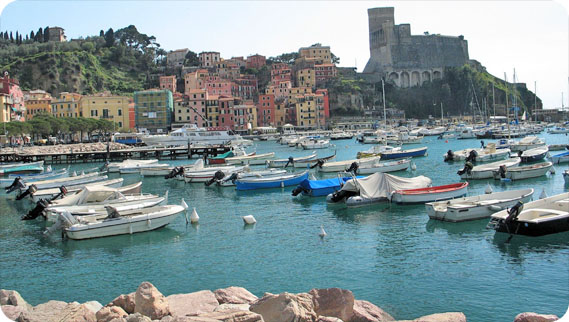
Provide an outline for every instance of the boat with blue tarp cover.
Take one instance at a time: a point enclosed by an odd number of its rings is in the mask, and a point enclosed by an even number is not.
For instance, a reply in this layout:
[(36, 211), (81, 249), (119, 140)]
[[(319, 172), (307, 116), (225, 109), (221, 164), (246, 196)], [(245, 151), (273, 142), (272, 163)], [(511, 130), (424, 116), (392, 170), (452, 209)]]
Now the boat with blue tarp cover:
[[(341, 188), (345, 182), (354, 178), (350, 176), (351, 177), (338, 177), (329, 179), (315, 180), (311, 180), (307, 179), (303, 181), (292, 191), (292, 195), (295, 196), (301, 193), (304, 195), (309, 196), (316, 197), (321, 196), (325, 196), (341, 189)], [(357, 176), (357, 178), (362, 178), (365, 176)]]
[(267, 188), (277, 188), (281, 187), (297, 185), (304, 180), (308, 178), (309, 170), (297, 173), (290, 173), (278, 176), (265, 177), (259, 178), (246, 178), (240, 179), (235, 182), (237, 190), (251, 190)]

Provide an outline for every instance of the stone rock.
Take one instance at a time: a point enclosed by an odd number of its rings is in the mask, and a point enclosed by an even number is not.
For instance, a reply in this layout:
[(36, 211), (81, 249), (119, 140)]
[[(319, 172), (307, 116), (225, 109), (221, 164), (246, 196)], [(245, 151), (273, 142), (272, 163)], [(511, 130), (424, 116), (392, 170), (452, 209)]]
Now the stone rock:
[(58, 321), (63, 322), (96, 322), (97, 320), (95, 312), (93, 312), (89, 306), (81, 304), (75, 303), (69, 303), (61, 312)]
[(375, 322), (394, 321), (394, 318), (380, 308), (371, 303), (367, 301), (359, 300), (355, 300), (353, 308), (353, 312), (354, 314), (350, 322)]
[(127, 318), (128, 314), (125, 310), (118, 306), (105, 306), (95, 314), (98, 322), (109, 322), (115, 319)]
[(40, 304), (36, 306), (31, 310), (27, 312), (23, 312), (20, 317), (20, 321), (24, 322), (42, 322), (55, 320), (59, 320), (60, 314), (66, 307), (68, 305), (66, 302), (53, 300), (45, 303)]
[(108, 322), (126, 322), (126, 318), (122, 318), (122, 317), (120, 318), (114, 318)]
[(10, 305), (17, 306), (26, 307), (27, 310), (31, 310), (32, 306), (26, 302), (23, 298), (17, 291), (0, 289), (0, 305)]
[(311, 295), (307, 293), (292, 294), (285, 292), (275, 295), (271, 294), (267, 294), (251, 304), (250, 311), (260, 314), (265, 321), (276, 322), (286, 322), (290, 321), (301, 322), (315, 321), (317, 315), (314, 311), (314, 306)]
[[(466, 316), (461, 312), (448, 312), (444, 313), (438, 313), (425, 316), (412, 320), (412, 322), (466, 322)], [(401, 320), (396, 322), (406, 322), (408, 321), (404, 321)]]
[(219, 304), (214, 293), (208, 290), (201, 291), (187, 294), (176, 294), (166, 297), (167, 302), (169, 303), (171, 315), (180, 317), (189, 316), (196, 316), (205, 313), (213, 312), (219, 305)]
[(214, 312), (222, 312), (241, 311), (249, 311), (250, 305), (248, 304), (230, 304), (226, 303), (220, 305), (214, 309)]
[(544, 322), (557, 321), (559, 318), (555, 315), (545, 315), (532, 312), (525, 312), (519, 314), (515, 317), (514, 322)]
[(5, 316), (9, 319), (15, 321), (19, 318), (22, 313), (27, 312), (28, 312), (27, 308), (22, 306), (6, 305), (1, 305), (1, 309)]
[(133, 292), (127, 295), (123, 294), (121, 295), (116, 298), (108, 304), (105, 306), (117, 306), (121, 307), (124, 311), (130, 314), (134, 313), (135, 305), (135, 293)]
[(89, 301), (82, 304), (83, 305), (90, 310), (95, 314), (103, 307), (102, 304), (97, 301)]
[(184, 321), (199, 322), (214, 322), (212, 321), (221, 322), (264, 322), (263, 318), (261, 315), (248, 311), (234, 311), (232, 312), (211, 312), (198, 315), (200, 316), (190, 317), (186, 317)]
[(335, 317), (339, 318), (345, 321), (349, 321), (353, 315), (354, 297), (352, 292), (348, 290), (344, 290), (337, 288), (330, 288), (326, 289), (313, 289), (308, 292), (312, 297), (314, 305), (314, 310), (318, 316)]
[(232, 304), (240, 304), (251, 303), (259, 298), (244, 288), (232, 286), (227, 288), (222, 289), (218, 289), (214, 291), (215, 296), (219, 304), (223, 304), (227, 303)]
[[(158, 321), (163, 322), (176, 322), (177, 319), (174, 317), (169, 315), (164, 317), (160, 320)], [(156, 319), (155, 321), (157, 321)]]
[(165, 316), (170, 314), (168, 302), (164, 296), (151, 283), (147, 282), (142, 282), (135, 293), (135, 306), (134, 313), (140, 313), (153, 319), (160, 319)]
[(335, 317), (319, 316), (316, 322), (344, 322), (340, 319)]
[(126, 318), (126, 322), (152, 322), (152, 320), (150, 318), (139, 313), (133, 313), (135, 314), (131, 314)]

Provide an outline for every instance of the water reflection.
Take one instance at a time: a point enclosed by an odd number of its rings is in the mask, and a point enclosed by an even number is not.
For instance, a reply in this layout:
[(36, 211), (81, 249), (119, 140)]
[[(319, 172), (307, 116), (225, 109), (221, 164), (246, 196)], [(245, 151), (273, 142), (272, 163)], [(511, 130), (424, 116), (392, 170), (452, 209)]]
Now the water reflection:
[(492, 239), (492, 245), (501, 253), (510, 259), (513, 259), (513, 262), (521, 263), (523, 260), (525, 255), (532, 253), (555, 253), (561, 250), (569, 250), (569, 232), (563, 232), (544, 236), (534, 237), (518, 235), (514, 235), (508, 243), (509, 234), (501, 233), (495, 233)]
[(485, 228), (488, 222), (488, 219), (483, 219), (470, 221), (458, 222), (448, 222), (439, 220), (429, 219), (426, 225), (426, 231), (430, 233), (435, 233), (438, 231), (444, 231), (450, 235), (476, 234), (477, 233), (487, 233), (487, 230)]

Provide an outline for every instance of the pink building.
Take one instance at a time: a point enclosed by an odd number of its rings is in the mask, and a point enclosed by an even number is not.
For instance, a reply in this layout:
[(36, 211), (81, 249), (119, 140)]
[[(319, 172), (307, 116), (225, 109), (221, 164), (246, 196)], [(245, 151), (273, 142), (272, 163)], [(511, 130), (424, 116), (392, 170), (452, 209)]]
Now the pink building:
[(290, 95), (290, 90), (292, 87), (292, 82), (290, 81), (283, 81), (278, 84), (279, 85), (268, 86), (266, 89), (266, 94), (273, 94), (277, 100), (279, 99), (288, 98)]
[(176, 93), (176, 85), (177, 79), (176, 81), (176, 76), (172, 75), (173, 76), (160, 76), (159, 81), (160, 85), (160, 89), (167, 89), (171, 91), (172, 93)]
[(204, 119), (207, 115), (206, 104), (208, 97), (207, 91), (204, 89), (195, 89), (191, 90), (188, 96), (188, 102), (189, 114), (190, 122), (197, 125), (199, 127), (207, 127), (208, 123)]
[(337, 70), (334, 64), (319, 64), (321, 65), (316, 65), (314, 66), (315, 72), (316, 83), (321, 84), (325, 82), (329, 79), (337, 76)]
[(257, 95), (258, 84), (257, 79), (254, 75), (242, 75), (233, 82), (235, 83), (232, 89), (232, 95), (244, 99), (251, 99)]
[(258, 99), (257, 108), (258, 115), (257, 116), (258, 126), (263, 127), (271, 126), (275, 126), (276, 117), (275, 108), (275, 95), (271, 94), (266, 94), (262, 95), (259, 95)]
[(190, 90), (195, 89), (201, 89), (205, 88), (205, 84), (203, 80), (208, 74), (208, 71), (205, 69), (199, 69), (197, 71), (185, 74), (184, 77), (184, 86), (185, 84), (184, 93), (185, 95), (189, 95)]
[(9, 78), (9, 74), (6, 72), (3, 77), (0, 77), (0, 94), (4, 94), (10, 98), (9, 102), (12, 102), (10, 114), (10, 120), (18, 120), (25, 121), (25, 104), (24, 95), (19, 85), (19, 81), (15, 79)]
[(258, 69), (265, 65), (266, 63), (266, 57), (258, 54), (254, 54), (256, 55), (248, 56), (247, 59), (246, 64), (246, 68), (254, 68)]
[(252, 124), (254, 121), (254, 109), (256, 109), (255, 105), (250, 101), (245, 101), (238, 105), (234, 105), (233, 109), (235, 117), (235, 122), (233, 128), (234, 131), (241, 132), (248, 132), (250, 128), (249, 125), (254, 128), (256, 124)]
[(231, 96), (232, 94), (232, 89), (234, 85), (234, 83), (230, 81), (226, 80), (216, 80), (214, 81), (206, 81), (205, 85), (206, 91), (207, 89), (208, 94), (215, 95), (220, 95)]
[(219, 108), (218, 122), (218, 126), (225, 127), (230, 129), (234, 128), (235, 121), (234, 116), (234, 98), (231, 96), (225, 96), (221, 95), (218, 100)]
[(292, 76), (291, 69), (287, 64), (283, 63), (277, 63), (272, 65), (271, 74), (271, 80), (272, 84), (276, 86), (283, 82), (291, 81), (292, 80)]

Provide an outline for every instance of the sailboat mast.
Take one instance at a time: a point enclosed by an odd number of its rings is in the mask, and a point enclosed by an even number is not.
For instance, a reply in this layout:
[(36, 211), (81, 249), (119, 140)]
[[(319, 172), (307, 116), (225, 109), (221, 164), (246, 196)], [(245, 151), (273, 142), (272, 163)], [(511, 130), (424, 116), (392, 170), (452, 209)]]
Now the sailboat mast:
[(504, 73), (504, 77), (506, 92), (506, 104), (505, 108), (507, 119), (508, 137), (508, 139), (511, 139), (510, 126), (509, 118), (508, 99), (508, 92), (507, 77), (505, 71)]
[(493, 101), (493, 105), (494, 117), (496, 117), (496, 113), (495, 98), (494, 83), (492, 83), (492, 89)]
[(382, 86), (383, 102), (384, 126), (385, 131), (387, 128), (386, 112), (385, 97), (384, 81), (382, 77)]
[(534, 119), (536, 123), (537, 121), (537, 92), (536, 81), (534, 81)]
[(444, 117), (443, 108), (443, 104), (441, 100), (441, 127), (444, 123)]

